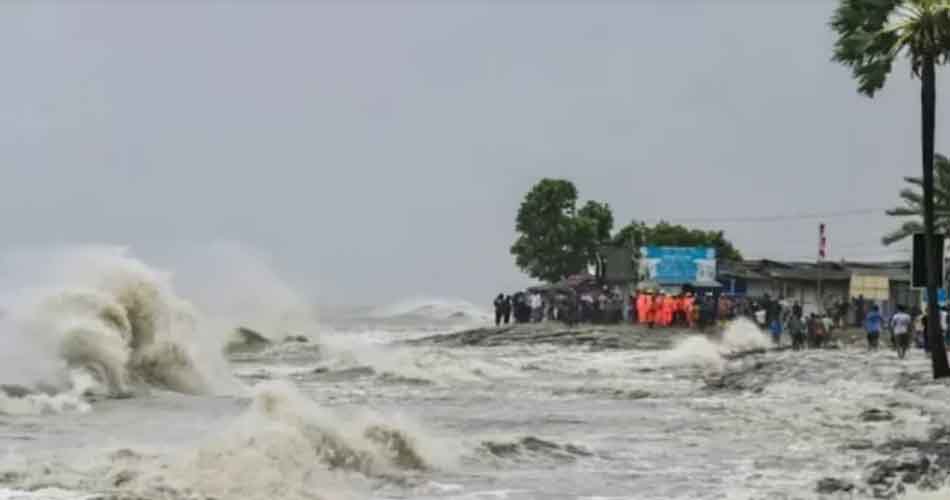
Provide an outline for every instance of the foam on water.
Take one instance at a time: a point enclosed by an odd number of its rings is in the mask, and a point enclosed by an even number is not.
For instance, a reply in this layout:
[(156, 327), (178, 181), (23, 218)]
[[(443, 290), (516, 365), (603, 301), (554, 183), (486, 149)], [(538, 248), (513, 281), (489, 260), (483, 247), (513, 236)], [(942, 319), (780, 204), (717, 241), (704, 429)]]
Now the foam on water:
[(119, 450), (110, 454), (103, 481), (96, 489), (118, 486), (120, 491), (150, 498), (159, 494), (170, 494), (170, 498), (189, 497), (185, 492), (196, 492), (203, 498), (239, 498), (252, 500), (287, 499), (335, 499), (366, 498), (375, 480), (408, 480), (424, 471), (453, 467), (453, 457), (445, 452), (446, 447), (397, 416), (382, 417), (365, 413), (343, 414), (325, 409), (308, 399), (287, 382), (265, 382), (256, 387), (251, 407), (208, 439), (194, 445), (172, 450)]
[(70, 412), (88, 412), (91, 408), (90, 404), (84, 399), (86, 395), (95, 390), (99, 384), (87, 371), (74, 370), (67, 375), (70, 380), (69, 388), (63, 392), (53, 393), (36, 392), (20, 395), (10, 395), (6, 392), (0, 392), (0, 414), (9, 415), (37, 415)]
[(89, 500), (97, 497), (91, 495), (81, 494), (74, 491), (66, 490), (58, 488), (43, 488), (32, 491), (23, 491), (4, 488), (0, 488), (0, 500)]
[(419, 348), (391, 345), (381, 345), (377, 342), (350, 335), (323, 334), (320, 338), (320, 344), (325, 361), (325, 365), (337, 369), (357, 367), (371, 367), (379, 374), (390, 374), (412, 379), (426, 380), (435, 383), (468, 382), (481, 381), (489, 378), (520, 377), (525, 375), (518, 369), (508, 367), (501, 363), (483, 360), (468, 353), (436, 348)]
[(942, 487), (938, 490), (930, 491), (923, 491), (915, 487), (908, 488), (906, 492), (898, 498), (905, 500), (945, 500), (950, 498), (950, 485)]

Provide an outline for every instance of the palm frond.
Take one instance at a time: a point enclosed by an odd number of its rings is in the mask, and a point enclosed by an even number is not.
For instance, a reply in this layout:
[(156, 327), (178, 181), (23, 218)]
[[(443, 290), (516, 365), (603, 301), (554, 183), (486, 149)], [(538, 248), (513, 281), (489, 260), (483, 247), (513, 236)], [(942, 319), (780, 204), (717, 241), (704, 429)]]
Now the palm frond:
[(903, 199), (908, 205), (913, 206), (922, 206), (923, 202), (923, 197), (921, 193), (910, 189), (904, 188), (899, 193), (899, 197)]
[(890, 209), (885, 212), (887, 216), (902, 217), (915, 216), (919, 217), (922, 216), (922, 210), (918, 209), (903, 207), (905, 208), (896, 208)]
[(890, 245), (906, 238), (915, 233), (922, 232), (924, 226), (920, 223), (915, 221), (911, 221), (903, 224), (900, 228), (885, 235), (882, 239), (882, 243), (885, 245)]
[(839, 36), (834, 46), (832, 59), (851, 68), (861, 93), (872, 96), (882, 88), (899, 52), (899, 35), (885, 29), (892, 12), (901, 4), (903, 0), (842, 0), (832, 16), (831, 27)]
[(909, 57), (913, 74), (919, 77), (921, 68), (925, 61), (933, 61), (941, 64), (950, 60), (950, 0), (841, 0), (832, 17), (831, 26), (838, 35), (833, 52), (833, 60), (851, 68), (854, 77), (858, 82), (858, 91), (872, 97), (883, 86), (896, 58), (902, 54)]

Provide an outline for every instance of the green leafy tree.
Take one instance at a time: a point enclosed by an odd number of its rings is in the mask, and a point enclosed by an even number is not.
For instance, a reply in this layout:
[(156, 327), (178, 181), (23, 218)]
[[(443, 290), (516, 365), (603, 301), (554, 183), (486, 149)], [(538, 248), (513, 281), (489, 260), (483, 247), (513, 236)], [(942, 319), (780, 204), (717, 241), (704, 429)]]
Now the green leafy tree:
[(742, 260), (742, 255), (725, 236), (723, 231), (707, 231), (695, 229), (690, 229), (681, 225), (676, 225), (663, 221), (651, 227), (642, 222), (633, 221), (619, 231), (614, 237), (614, 244), (637, 249), (643, 246), (693, 246), (712, 247), (716, 249), (718, 258), (723, 260), (736, 261)]
[[(921, 79), (921, 120), (923, 215), (926, 257), (929, 269), (940, 269), (933, 247), (935, 225), (934, 216), (934, 149), (936, 89), (935, 80), (935, 65), (946, 63), (950, 54), (950, 0), (841, 0), (831, 19), (831, 26), (838, 36), (834, 49), (833, 59), (851, 68), (860, 92), (870, 97), (883, 87), (895, 61), (903, 55), (909, 59), (913, 76)], [(935, 378), (950, 376), (950, 369), (939, 328), (936, 299), (937, 275), (928, 272), (927, 294), (928, 300), (928, 338), (932, 355), (933, 374)]]
[(633, 221), (620, 229), (614, 236), (613, 241), (614, 245), (630, 248), (637, 251), (646, 244), (645, 238), (649, 228), (644, 222)]
[(557, 179), (543, 179), (529, 191), (519, 209), (516, 220), (516, 231), (520, 234), (510, 250), (515, 257), (517, 266), (531, 276), (547, 282), (554, 282), (585, 269), (588, 263), (597, 263), (597, 249), (610, 240), (613, 223), (613, 216), (608, 204), (588, 201), (580, 210), (576, 209), (578, 193), (575, 186), (570, 181)]
[[(920, 177), (905, 177), (905, 181), (913, 187), (901, 190), (899, 196), (904, 201), (904, 206), (891, 209), (886, 212), (889, 216), (900, 217), (912, 217), (915, 219), (904, 222), (899, 228), (884, 236), (881, 241), (886, 245), (900, 241), (915, 233), (924, 233), (923, 218), (923, 196), (921, 192), (923, 182)], [(936, 154), (934, 166), (934, 219), (935, 230), (944, 234), (950, 234), (950, 159), (940, 154)]]

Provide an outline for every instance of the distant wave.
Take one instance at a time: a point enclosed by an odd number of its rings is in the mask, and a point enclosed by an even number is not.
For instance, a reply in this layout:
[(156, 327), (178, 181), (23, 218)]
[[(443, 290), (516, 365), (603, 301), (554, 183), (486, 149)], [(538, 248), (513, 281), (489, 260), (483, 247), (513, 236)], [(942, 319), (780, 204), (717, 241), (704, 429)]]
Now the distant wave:
[(462, 299), (428, 298), (423, 297), (404, 300), (373, 309), (367, 314), (372, 319), (396, 319), (403, 318), (437, 320), (482, 321), (488, 321), (491, 317), (488, 311)]

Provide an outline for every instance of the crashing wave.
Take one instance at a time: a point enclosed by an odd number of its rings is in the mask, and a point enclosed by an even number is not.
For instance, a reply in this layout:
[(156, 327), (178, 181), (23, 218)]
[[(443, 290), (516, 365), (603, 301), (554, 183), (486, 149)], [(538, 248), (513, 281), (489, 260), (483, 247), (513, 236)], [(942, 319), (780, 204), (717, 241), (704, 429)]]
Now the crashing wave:
[(437, 466), (438, 456), (430, 452), (418, 438), (391, 423), (343, 416), (323, 409), (285, 382), (264, 382), (255, 388), (254, 398), (250, 408), (220, 432), (196, 446), (168, 453), (147, 454), (137, 450), (123, 449), (110, 454), (108, 470), (94, 489), (111, 491), (119, 497), (166, 498), (240, 498), (245, 500), (347, 498), (365, 498), (365, 495), (349, 495), (362, 479), (369, 481), (403, 481)]
[[(122, 253), (88, 253), (81, 254), (76, 264), (83, 267), (83, 279), (67, 280), (68, 285), (35, 291), (17, 309), (10, 326), (23, 339), (14, 339), (13, 346), (21, 349), (25, 343), (34, 344), (39, 352), (29, 354), (46, 358), (51, 367), (42, 379), (30, 381), (28, 393), (11, 399), (32, 398), (37, 401), (50, 396), (49, 386), (58, 394), (85, 396), (96, 394), (112, 397), (128, 397), (151, 387), (191, 394), (211, 393), (230, 385), (233, 381), (225, 374), (223, 357), (213, 349), (202, 350), (198, 330), (198, 317), (193, 307), (172, 292), (166, 277)], [(76, 376), (64, 376), (64, 373), (83, 373), (93, 384), (78, 384)], [(7, 413), (11, 404), (2, 404), (0, 413)], [(20, 408), (30, 405), (25, 402), (15, 402)]]

